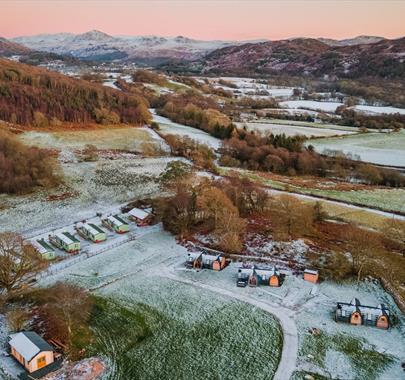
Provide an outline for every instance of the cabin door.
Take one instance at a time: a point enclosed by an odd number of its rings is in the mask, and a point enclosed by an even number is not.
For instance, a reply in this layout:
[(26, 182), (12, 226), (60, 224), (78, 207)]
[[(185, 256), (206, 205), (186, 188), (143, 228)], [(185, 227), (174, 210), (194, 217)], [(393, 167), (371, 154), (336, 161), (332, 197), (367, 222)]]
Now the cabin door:
[(40, 369), (46, 366), (46, 357), (44, 356), (40, 356), (42, 357), (37, 358), (37, 368)]

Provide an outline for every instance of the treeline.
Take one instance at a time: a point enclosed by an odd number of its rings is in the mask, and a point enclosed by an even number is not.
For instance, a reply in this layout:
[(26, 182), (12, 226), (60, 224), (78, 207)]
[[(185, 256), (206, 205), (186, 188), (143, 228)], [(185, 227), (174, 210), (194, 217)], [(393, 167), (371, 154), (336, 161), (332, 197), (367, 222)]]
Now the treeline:
[(325, 157), (315, 152), (311, 146), (305, 148), (304, 143), (305, 139), (301, 136), (269, 135), (265, 136), (258, 133), (237, 130), (231, 138), (224, 141), (221, 151), (220, 163), (225, 166), (234, 167), (240, 167), (251, 170), (269, 171), (280, 174), (291, 175), (309, 175), (338, 178), (345, 181), (356, 179), (367, 184), (397, 187), (405, 186), (405, 177), (397, 171), (377, 167), (350, 159), (342, 154), (338, 154), (333, 157)]
[(62, 122), (84, 123), (93, 122), (103, 124), (126, 123), (133, 123), (140, 124), (149, 122), (150, 118), (147, 101), (140, 96), (124, 93), (93, 83), (68, 77), (61, 74), (43, 69), (5, 60), (0, 60), (0, 119), (13, 123), (42, 127), (58, 125)]
[(28, 147), (19, 142), (16, 137), (4, 131), (0, 130), (0, 193), (6, 193), (10, 194), (26, 192), (37, 186), (48, 187), (56, 184), (57, 180), (54, 174), (54, 165), (51, 155), (48, 151), (41, 149), (32, 147)]
[(217, 103), (211, 98), (202, 96), (194, 91), (188, 91), (182, 94), (168, 95), (159, 98), (157, 102), (157, 113), (163, 116), (167, 117), (173, 121), (203, 130), (213, 136), (222, 139), (230, 137), (235, 127), (228, 116), (219, 111)]

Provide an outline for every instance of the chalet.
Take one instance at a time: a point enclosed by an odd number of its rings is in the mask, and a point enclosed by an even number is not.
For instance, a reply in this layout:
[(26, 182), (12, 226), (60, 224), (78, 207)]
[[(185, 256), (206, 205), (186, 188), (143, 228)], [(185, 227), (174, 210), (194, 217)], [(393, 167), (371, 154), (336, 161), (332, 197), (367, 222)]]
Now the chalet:
[(255, 265), (244, 265), (238, 269), (237, 287), (246, 287), (247, 285), (251, 287), (255, 287), (259, 285), (267, 285), (273, 287), (280, 287), (283, 281), (283, 277), (275, 266), (271, 267), (265, 266), (260, 267)]
[(129, 219), (133, 221), (139, 226), (145, 226), (149, 224), (151, 224), (150, 223), (152, 219), (152, 214), (149, 213), (144, 210), (138, 208), (134, 208), (128, 212), (129, 218)]
[(319, 273), (317, 270), (305, 269), (304, 272), (304, 280), (313, 283), (317, 283), (319, 279)]
[(11, 354), (30, 374), (54, 363), (54, 348), (41, 337), (33, 331), (27, 331), (25, 332), (21, 332), (11, 335), (9, 343), (11, 350)]
[(79, 235), (80, 235), (84, 238), (90, 240), (95, 243), (97, 243), (102, 242), (106, 240), (106, 234), (101, 228), (94, 224), (90, 223), (78, 223), (75, 227)]
[(225, 256), (219, 253), (218, 255), (211, 255), (204, 252), (200, 252), (196, 253), (188, 253), (186, 261), (186, 267), (190, 268), (199, 269), (211, 269), (217, 271), (224, 269), (226, 265), (226, 261)]
[(348, 323), (354, 325), (363, 325), (372, 326), (383, 329), (388, 329), (390, 325), (389, 310), (382, 304), (375, 307), (371, 306), (361, 305), (357, 298), (353, 298), (350, 303), (338, 302), (336, 309), (335, 320), (338, 322), (343, 322)]
[(104, 218), (102, 218), (102, 224), (111, 230), (116, 232), (120, 234), (125, 233), (129, 231), (129, 225), (122, 219), (117, 215), (111, 215)]
[(78, 253), (80, 250), (80, 241), (74, 236), (68, 232), (61, 232), (53, 235), (49, 235), (49, 241), (55, 246), (69, 253), (74, 254)]
[(51, 260), (55, 258), (55, 252), (53, 248), (42, 238), (37, 240), (32, 244), (37, 252), (45, 259), (47, 260)]

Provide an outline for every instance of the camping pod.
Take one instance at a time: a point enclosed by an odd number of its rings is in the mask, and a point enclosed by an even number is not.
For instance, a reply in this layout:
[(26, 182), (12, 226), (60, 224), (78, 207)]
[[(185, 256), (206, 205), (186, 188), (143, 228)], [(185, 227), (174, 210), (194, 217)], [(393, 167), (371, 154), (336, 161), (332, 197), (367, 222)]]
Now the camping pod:
[(11, 349), (11, 354), (30, 374), (42, 369), (47, 366), (51, 365), (54, 361), (54, 348), (36, 333), (32, 331), (26, 331), (14, 334), (10, 336), (9, 345)]
[(269, 286), (274, 287), (279, 287), (280, 285), (280, 279), (278, 275), (274, 274), (275, 275), (270, 276), (269, 282)]
[(360, 311), (357, 311), (357, 310), (353, 312), (350, 317), (350, 324), (355, 325), (361, 325), (362, 323), (362, 317)]

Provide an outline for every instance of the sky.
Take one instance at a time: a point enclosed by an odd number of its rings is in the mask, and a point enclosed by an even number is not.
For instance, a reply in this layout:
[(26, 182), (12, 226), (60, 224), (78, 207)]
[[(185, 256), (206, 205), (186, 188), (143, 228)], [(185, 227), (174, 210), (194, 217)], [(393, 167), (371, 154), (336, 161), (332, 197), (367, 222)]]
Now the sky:
[(322, 37), (342, 39), (359, 35), (375, 35), (391, 38), (405, 36), (405, 0), (367, 1), (363, 0), (238, 0), (52, 0), (0, 0), (0, 36), (8, 38), (25, 35), (62, 32), (81, 33), (95, 29), (113, 35), (149, 35), (172, 36), (183, 35), (191, 38), (212, 40), (217, 39), (233, 40), (266, 39), (280, 39), (294, 37)]

